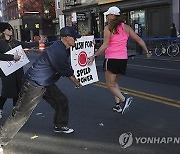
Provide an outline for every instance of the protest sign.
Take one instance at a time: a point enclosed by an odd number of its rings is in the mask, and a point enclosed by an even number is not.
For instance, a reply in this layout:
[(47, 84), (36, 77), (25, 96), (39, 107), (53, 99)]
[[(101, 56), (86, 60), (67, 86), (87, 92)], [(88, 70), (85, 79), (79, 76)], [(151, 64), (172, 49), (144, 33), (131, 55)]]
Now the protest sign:
[(71, 47), (71, 65), (74, 71), (74, 74), (75, 76), (83, 86), (89, 84), (93, 83), (98, 81), (98, 77), (96, 68), (95, 61), (94, 61), (92, 65), (88, 65), (87, 63), (88, 61), (88, 57), (92, 56), (94, 53), (94, 36), (84, 36), (79, 39), (77, 39), (77, 40), (74, 47)]
[(7, 76), (12, 73), (14, 72), (25, 65), (26, 64), (30, 62), (25, 53), (21, 45), (18, 46), (7, 52), (4, 54), (19, 55), (21, 57), (19, 61), (0, 61), (0, 67), (5, 75)]

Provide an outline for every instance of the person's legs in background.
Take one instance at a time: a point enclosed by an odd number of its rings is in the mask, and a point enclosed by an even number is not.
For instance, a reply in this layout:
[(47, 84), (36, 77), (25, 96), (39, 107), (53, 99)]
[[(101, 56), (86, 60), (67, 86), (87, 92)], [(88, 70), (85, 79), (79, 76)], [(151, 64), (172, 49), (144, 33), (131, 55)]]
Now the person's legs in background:
[(18, 98), (18, 97), (14, 97), (13, 100), (13, 106), (14, 108), (17, 102)]
[(8, 98), (6, 98), (2, 96), (0, 96), (0, 120), (3, 116), (3, 107), (7, 99)]
[[(7, 100), (8, 99), (2, 96), (0, 96), (0, 120), (3, 116), (3, 109), (4, 105)], [(18, 99), (18, 97), (14, 97), (13, 100), (13, 106), (14, 108)]]

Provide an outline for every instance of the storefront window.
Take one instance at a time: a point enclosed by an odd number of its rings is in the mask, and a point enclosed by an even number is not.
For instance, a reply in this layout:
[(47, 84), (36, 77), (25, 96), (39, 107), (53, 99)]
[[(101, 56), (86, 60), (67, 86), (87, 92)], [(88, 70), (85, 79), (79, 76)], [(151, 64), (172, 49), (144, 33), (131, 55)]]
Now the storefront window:
[(141, 24), (142, 27), (145, 27), (145, 11), (143, 10), (139, 10), (135, 11), (130, 11), (130, 24), (131, 26), (135, 24), (136, 23), (137, 24)]
[(141, 37), (146, 35), (145, 32), (146, 34), (145, 29), (146, 28), (145, 21), (145, 10), (138, 10), (134, 11), (130, 11), (130, 23), (129, 23), (130, 25), (135, 31), (140, 37), (141, 35)]

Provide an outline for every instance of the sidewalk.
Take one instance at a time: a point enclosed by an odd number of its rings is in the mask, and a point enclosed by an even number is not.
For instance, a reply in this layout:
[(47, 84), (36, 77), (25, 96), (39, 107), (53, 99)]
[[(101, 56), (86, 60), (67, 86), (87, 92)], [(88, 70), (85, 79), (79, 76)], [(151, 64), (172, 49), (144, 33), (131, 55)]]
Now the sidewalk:
[[(151, 60), (166, 61), (176, 62), (180, 62), (180, 52), (177, 56), (173, 57), (169, 57), (168, 55), (162, 55), (158, 57), (159, 56), (157, 56), (153, 53), (152, 52), (152, 57), (148, 59)], [(129, 57), (133, 57), (135, 59), (147, 59), (146, 56), (146, 54), (145, 53), (141, 54), (140, 54), (134, 50), (128, 50), (128, 55)]]

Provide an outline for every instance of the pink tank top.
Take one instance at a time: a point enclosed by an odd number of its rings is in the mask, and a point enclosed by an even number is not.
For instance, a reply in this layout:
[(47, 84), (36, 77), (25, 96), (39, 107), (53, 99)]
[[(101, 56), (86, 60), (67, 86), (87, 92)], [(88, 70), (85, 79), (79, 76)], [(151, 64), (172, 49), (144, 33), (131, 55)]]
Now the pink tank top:
[(127, 53), (127, 42), (129, 35), (129, 34), (125, 32), (124, 27), (124, 23), (123, 23), (117, 27), (118, 31), (118, 34), (113, 34), (111, 35), (109, 44), (106, 50), (105, 51), (105, 58), (110, 59), (126, 59), (128, 58)]

